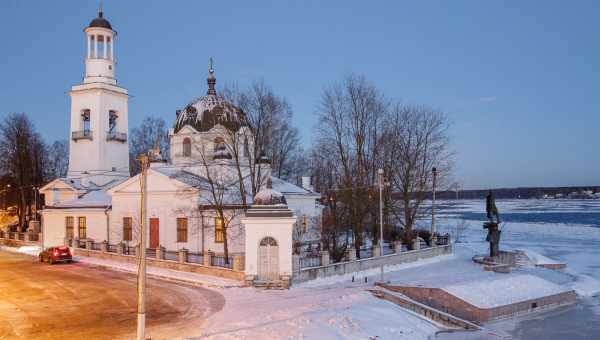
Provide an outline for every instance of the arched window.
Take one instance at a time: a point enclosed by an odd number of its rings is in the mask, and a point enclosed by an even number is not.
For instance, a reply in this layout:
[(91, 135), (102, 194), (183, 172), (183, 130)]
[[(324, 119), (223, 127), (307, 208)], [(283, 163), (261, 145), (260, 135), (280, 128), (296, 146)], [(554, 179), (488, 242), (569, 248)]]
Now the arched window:
[(268, 237), (263, 238), (260, 243), (260, 246), (277, 246), (277, 242), (274, 238), (270, 237), (266, 236)]
[(185, 138), (183, 141), (183, 156), (186, 157), (191, 157), (191, 142), (190, 138)]

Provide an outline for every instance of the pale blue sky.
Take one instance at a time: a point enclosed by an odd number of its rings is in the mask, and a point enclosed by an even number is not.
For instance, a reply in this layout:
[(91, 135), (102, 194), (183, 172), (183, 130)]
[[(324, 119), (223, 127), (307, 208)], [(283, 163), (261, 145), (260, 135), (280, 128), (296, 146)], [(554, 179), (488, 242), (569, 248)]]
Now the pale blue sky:
[[(291, 103), (306, 146), (310, 144), (320, 92), (324, 86), (352, 72), (364, 75), (391, 97), (411, 103), (426, 104), (446, 111), (454, 123), (451, 131), (453, 148), (456, 152), (456, 177), (468, 188), (516, 186), (600, 185), (600, 144), (598, 135), (600, 124), (600, 1), (268, 1), (126, 1), (104, 0), (105, 15), (119, 33), (116, 48), (118, 82), (130, 91), (130, 127), (136, 125), (147, 115), (162, 116), (171, 124), (175, 116), (175, 110), (206, 91), (206, 67), (208, 57), (214, 57), (218, 84), (237, 82), (243, 86), (254, 78), (262, 78)], [(82, 79), (85, 42), (82, 29), (96, 16), (98, 1), (45, 1), (1, 0), (0, 5), (0, 30), (4, 33), (0, 51), (0, 118), (11, 112), (27, 112), (47, 140), (68, 138), (69, 97), (65, 93)]]

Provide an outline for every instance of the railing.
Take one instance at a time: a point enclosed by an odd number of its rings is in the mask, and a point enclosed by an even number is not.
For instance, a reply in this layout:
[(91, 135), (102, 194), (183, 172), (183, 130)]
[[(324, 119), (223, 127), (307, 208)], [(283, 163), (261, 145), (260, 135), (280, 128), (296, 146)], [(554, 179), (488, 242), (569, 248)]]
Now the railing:
[(176, 261), (178, 261), (178, 252), (176, 251), (165, 251), (164, 256), (165, 256), (165, 260)]
[(194, 263), (203, 264), (203, 255), (199, 253), (188, 253), (187, 262)]
[(84, 139), (91, 140), (93, 139), (93, 131), (89, 130), (83, 130), (81, 131), (73, 131), (72, 134), (72, 140), (74, 140), (75, 141)]
[(115, 245), (107, 244), (107, 252), (116, 253), (117, 253), (117, 246)]
[(211, 258), (211, 266), (215, 266), (220, 267), (232, 269), (233, 267), (233, 260), (230, 256), (228, 259), (229, 260), (227, 264), (225, 262), (225, 258), (224, 256), (212, 255)]
[(107, 134), (106, 140), (109, 141), (127, 142), (127, 133), (119, 132), (114, 132), (108, 131)]
[(307, 257), (301, 257), (300, 260), (300, 266), (301, 268), (305, 268), (316, 267), (321, 266), (322, 261), (321, 263), (322, 258), (319, 256), (311, 256)]
[(131, 255), (135, 256), (136, 254), (137, 247), (133, 246), (124, 245), (123, 248), (123, 254), (126, 255)]

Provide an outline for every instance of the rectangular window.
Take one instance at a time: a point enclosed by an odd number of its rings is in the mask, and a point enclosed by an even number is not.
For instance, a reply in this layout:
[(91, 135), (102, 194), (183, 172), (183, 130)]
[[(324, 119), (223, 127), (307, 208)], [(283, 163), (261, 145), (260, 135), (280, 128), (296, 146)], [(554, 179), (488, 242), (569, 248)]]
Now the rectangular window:
[(305, 234), (308, 230), (308, 217), (305, 215), (303, 215), (302, 218), (302, 229)]
[(223, 221), (221, 218), (217, 217), (216, 219), (215, 217), (215, 242), (218, 243), (223, 243), (224, 241), (224, 235), (225, 237), (223, 226)]
[(74, 217), (72, 216), (69, 216), (65, 217), (65, 224), (66, 232), (65, 234), (67, 239), (73, 239), (74, 237)]
[(123, 241), (132, 241), (132, 217), (123, 217)]
[(177, 218), (177, 242), (187, 242), (188, 234), (188, 219), (186, 218)]
[(81, 239), (82, 240), (87, 238), (86, 233), (86, 217), (79, 217), (78, 220), (78, 231), (79, 239)]

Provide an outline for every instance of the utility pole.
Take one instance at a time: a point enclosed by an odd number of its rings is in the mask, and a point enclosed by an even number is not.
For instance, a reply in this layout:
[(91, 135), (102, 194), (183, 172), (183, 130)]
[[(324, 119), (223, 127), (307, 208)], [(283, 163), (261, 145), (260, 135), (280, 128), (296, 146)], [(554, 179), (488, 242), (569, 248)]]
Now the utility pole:
[(138, 251), (138, 266), (137, 289), (137, 340), (145, 340), (145, 296), (146, 276), (145, 245), (146, 247), (145, 236), (147, 191), (147, 179), (148, 157), (146, 154), (141, 154), (138, 158), (141, 164), (140, 185), (141, 206), (140, 209), (140, 237)]
[(433, 178), (433, 182), (432, 187), (433, 185), (432, 196), (432, 214), (431, 235), (431, 247), (435, 246), (436, 241), (436, 237), (435, 235), (436, 231), (435, 218), (435, 214), (436, 192), (436, 187), (437, 171), (436, 167), (433, 167), (432, 170)]

